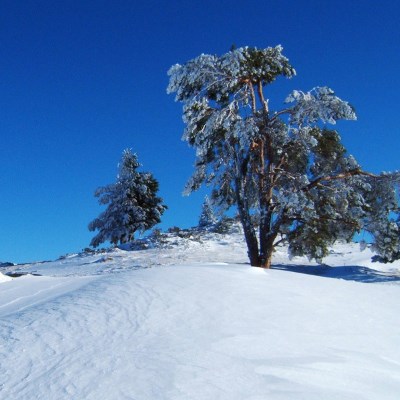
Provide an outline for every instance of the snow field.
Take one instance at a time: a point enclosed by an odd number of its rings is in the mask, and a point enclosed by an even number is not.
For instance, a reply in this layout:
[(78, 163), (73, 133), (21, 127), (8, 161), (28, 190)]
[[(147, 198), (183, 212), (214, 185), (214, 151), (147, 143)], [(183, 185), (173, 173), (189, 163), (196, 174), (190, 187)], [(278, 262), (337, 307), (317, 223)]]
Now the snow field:
[[(0, 398), (9, 399), (178, 399), (227, 399), (231, 400), (292, 399), (316, 400), (325, 399), (397, 399), (400, 392), (400, 326), (396, 307), (400, 299), (399, 285), (393, 284), (369, 284), (325, 278), (276, 270), (264, 271), (241, 264), (208, 263), (204, 262), (138, 270), (100, 276), (74, 290), (4, 317), (0, 326)], [(18, 280), (2, 284), (2, 288)]]
[(11, 278), (5, 275), (0, 272), (0, 283), (5, 282), (11, 280)]

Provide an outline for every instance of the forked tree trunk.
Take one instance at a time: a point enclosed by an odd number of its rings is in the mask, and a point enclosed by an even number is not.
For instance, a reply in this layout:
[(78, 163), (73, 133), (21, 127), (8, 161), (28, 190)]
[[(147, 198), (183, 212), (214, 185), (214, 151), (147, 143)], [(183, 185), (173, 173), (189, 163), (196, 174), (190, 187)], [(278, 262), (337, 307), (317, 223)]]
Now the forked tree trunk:
[(251, 266), (269, 269), (272, 263), (273, 247), (273, 242), (267, 241), (265, 246), (263, 248), (259, 247), (258, 241), (255, 233), (254, 229), (248, 230), (243, 227), (248, 251), (248, 255), (250, 262)]
[(267, 212), (262, 219), (261, 217), (259, 232), (259, 240), (258, 240), (255, 228), (251, 217), (246, 199), (243, 195), (242, 181), (240, 179), (236, 179), (235, 186), (237, 205), (240, 219), (243, 229), (248, 251), (248, 255), (251, 266), (265, 268), (270, 268), (272, 259), (273, 245), (276, 235), (272, 235), (270, 231), (270, 222), (271, 216)]
[[(265, 240), (266, 236), (261, 236), (262, 231), (260, 228), (260, 242), (258, 239), (254, 228), (250, 220), (243, 216), (239, 213), (243, 229), (248, 251), (248, 255), (251, 266), (265, 268), (269, 268), (271, 267), (273, 251), (274, 249), (273, 245), (275, 238), (271, 236), (266, 239)], [(264, 240), (261, 239), (264, 237)]]
[(271, 268), (272, 257), (274, 249), (274, 243), (276, 236), (268, 232), (269, 224), (267, 229), (265, 223), (260, 225), (259, 236), (259, 241), (250, 216), (244, 208), (240, 207), (240, 202), (238, 202), (239, 207), (238, 208), (240, 220), (242, 225), (246, 243), (248, 251), (248, 255), (251, 266), (265, 268)]

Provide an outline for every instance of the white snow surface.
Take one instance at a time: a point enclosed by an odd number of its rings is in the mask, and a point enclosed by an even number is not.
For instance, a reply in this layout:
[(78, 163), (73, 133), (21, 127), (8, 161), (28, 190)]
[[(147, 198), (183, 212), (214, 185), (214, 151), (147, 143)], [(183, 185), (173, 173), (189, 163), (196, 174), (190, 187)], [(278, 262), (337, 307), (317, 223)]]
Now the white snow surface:
[(5, 282), (11, 280), (11, 278), (5, 275), (0, 272), (0, 283)]
[(21, 277), (11, 279), (0, 272), (0, 399), (26, 400), (45, 399), (216, 400), (329, 400), (400, 399), (400, 321), (398, 311), (400, 300), (400, 264), (371, 263), (369, 249), (361, 253), (356, 244), (338, 244), (321, 267), (304, 259), (288, 260), (285, 249), (278, 250), (271, 271), (250, 267), (247, 263), (245, 246), (241, 234), (221, 235), (208, 233), (200, 241), (169, 237), (170, 247), (137, 251), (115, 250), (106, 254), (74, 255), (52, 262), (9, 267), (2, 272), (30, 273)]

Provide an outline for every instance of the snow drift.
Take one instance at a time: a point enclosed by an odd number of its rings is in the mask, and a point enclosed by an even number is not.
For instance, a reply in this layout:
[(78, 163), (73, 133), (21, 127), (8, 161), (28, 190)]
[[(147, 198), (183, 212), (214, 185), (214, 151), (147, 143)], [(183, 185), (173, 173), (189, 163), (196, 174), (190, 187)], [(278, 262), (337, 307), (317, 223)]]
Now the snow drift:
[[(397, 309), (400, 299), (398, 265), (371, 265), (367, 253), (359, 253), (354, 245), (342, 245), (332, 251), (328, 266), (308, 265), (310, 274), (293, 273), (294, 270), (306, 270), (306, 260), (287, 260), (283, 250), (276, 255), (274, 269), (268, 271), (248, 266), (241, 236), (208, 234), (199, 241), (169, 237), (170, 244), (176, 241), (178, 245), (139, 251), (115, 251), (107, 254), (75, 255), (51, 263), (14, 267), (14, 271), (39, 273), (44, 276), (29, 275), (0, 284), (0, 398), (9, 399), (191, 399), (251, 400), (278, 399), (314, 400), (397, 399), (400, 392), (400, 326)], [(348, 273), (349, 268), (355, 269), (355, 274)]]

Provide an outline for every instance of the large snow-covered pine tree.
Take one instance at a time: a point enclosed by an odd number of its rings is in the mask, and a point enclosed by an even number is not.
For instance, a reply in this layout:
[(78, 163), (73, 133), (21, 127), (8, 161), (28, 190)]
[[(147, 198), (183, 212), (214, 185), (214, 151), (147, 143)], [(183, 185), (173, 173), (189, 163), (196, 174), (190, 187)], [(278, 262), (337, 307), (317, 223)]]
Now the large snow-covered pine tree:
[(195, 171), (186, 188), (188, 194), (204, 184), (213, 186), (213, 201), (225, 208), (236, 206), (243, 228), (251, 265), (269, 268), (275, 247), (278, 243), (287, 242), (292, 255), (305, 255), (320, 261), (327, 253), (329, 246), (339, 239), (351, 240), (356, 232), (367, 231), (373, 236), (375, 249), (384, 260), (392, 261), (400, 256), (398, 193), (396, 189), (399, 179), (399, 173), (375, 175), (365, 172), (353, 157), (346, 152), (338, 132), (325, 127), (341, 119), (356, 120), (355, 111), (349, 103), (342, 100), (328, 87), (316, 87), (307, 92), (295, 90), (286, 98), (286, 108), (271, 111), (267, 95), (269, 86), (279, 77), (292, 78), (296, 71), (282, 52), (281, 46), (262, 49), (246, 47), (235, 49), (221, 56), (203, 54), (183, 65), (174, 65), (168, 72), (170, 79), (167, 91), (176, 94), (176, 100), (183, 102), (183, 118), (186, 125), (183, 139), (196, 149)]
[(106, 210), (89, 224), (89, 231), (98, 231), (97, 235), (92, 239), (90, 245), (96, 247), (103, 243), (108, 241), (115, 245), (133, 240), (135, 231), (143, 232), (151, 228), (155, 225), (161, 222), (161, 216), (167, 207), (161, 198), (157, 196), (159, 186), (157, 180), (153, 177), (151, 173), (138, 171), (140, 165), (136, 154), (132, 153), (130, 149), (126, 149), (123, 153), (121, 161), (119, 165), (119, 173), (117, 177), (116, 183), (101, 187), (96, 190), (95, 196), (99, 198), (99, 203), (107, 206)]

